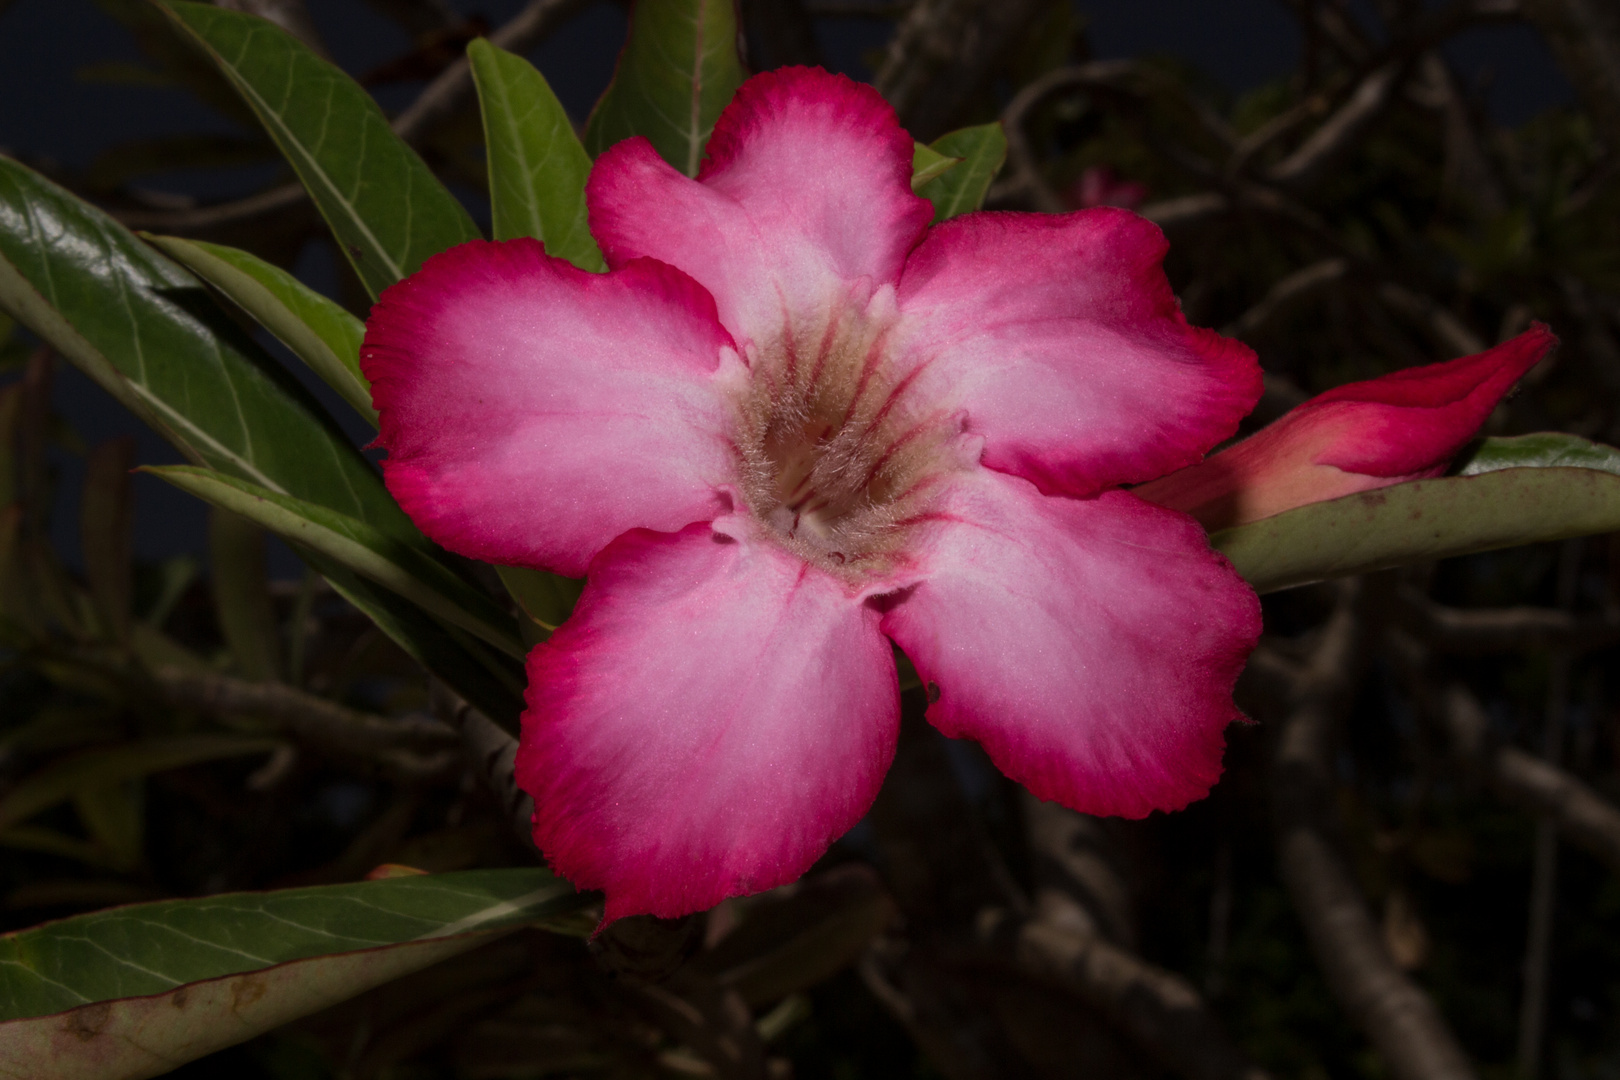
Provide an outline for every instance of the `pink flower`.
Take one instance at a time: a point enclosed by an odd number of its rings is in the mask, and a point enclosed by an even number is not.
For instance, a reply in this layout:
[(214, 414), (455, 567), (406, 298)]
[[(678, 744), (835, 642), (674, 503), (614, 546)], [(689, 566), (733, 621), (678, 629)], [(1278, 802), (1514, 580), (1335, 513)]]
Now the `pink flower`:
[(582, 887), (605, 889), (607, 920), (639, 912), (671, 917), (792, 880), (867, 812), (893, 755), (899, 712), (893, 641), (931, 685), (930, 720), (947, 735), (978, 739), (1001, 769), (1042, 797), (1090, 812), (1136, 816), (1200, 799), (1217, 778), (1234, 681), (1259, 631), (1258, 601), (1192, 520), (1117, 489), (1190, 464), (1231, 432), (1259, 395), (1259, 371), (1248, 348), (1186, 324), (1159, 266), (1166, 246), (1157, 227), (1123, 210), (1055, 216), (979, 213), (930, 228), (931, 206), (910, 192), (912, 141), (874, 90), (816, 70), (788, 69), (751, 78), (719, 120), (697, 181), (675, 172), (641, 138), (623, 142), (598, 160), (587, 187), (592, 227), (613, 270), (596, 276), (546, 256), (537, 242), (471, 243), (439, 255), (380, 299), (362, 353), (380, 411), (387, 486), (430, 537), (466, 556), (590, 578), (573, 618), (532, 652), (517, 781), (535, 797), (534, 837), (557, 871)]
[(1517, 380), (1558, 343), (1549, 330), (1541, 324), (1486, 352), (1441, 363), (1398, 371), (1373, 380), (1343, 385), (1311, 399), (1252, 436), (1202, 462), (1132, 490), (1143, 499), (1192, 514), (1211, 531), (1267, 518), (1297, 507), (1412, 480), (1441, 475)]

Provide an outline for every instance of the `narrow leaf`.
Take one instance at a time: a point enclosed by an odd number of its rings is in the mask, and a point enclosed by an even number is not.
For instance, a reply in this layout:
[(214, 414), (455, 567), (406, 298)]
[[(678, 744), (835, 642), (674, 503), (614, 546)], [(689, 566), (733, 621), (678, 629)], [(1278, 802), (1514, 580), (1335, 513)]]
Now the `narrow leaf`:
[(480, 37), (469, 44), (467, 51), (481, 107), (487, 154), (494, 239), (503, 240), (526, 236), (541, 240), (550, 255), (566, 259), (585, 270), (600, 272), (607, 266), (589, 230), (584, 191), (592, 164), (567, 115), (543, 76), (523, 57), (504, 51)]
[(468, 213), (409, 146), (394, 134), (377, 103), (345, 73), (274, 24), (258, 17), (205, 4), (172, 0), (163, 6), (171, 18), (208, 56), (255, 113), (303, 182), (361, 279), (374, 297), (390, 284), (416, 271), (428, 256), (480, 236)]
[(666, 161), (689, 176), (696, 176), (708, 138), (719, 115), (746, 77), (736, 46), (738, 30), (734, 0), (637, 0), (632, 13), (629, 33), (612, 81), (586, 123), (585, 147), (595, 157), (626, 137), (645, 136)]
[[(229, 757), (266, 753), (282, 745), (278, 740), (225, 734), (196, 734), (156, 737), (83, 751), (54, 761), (21, 780), (0, 797), (0, 829), (7, 828), (71, 797), (79, 789)], [(0, 986), (6, 977), (0, 973)]]
[(134, 465), (135, 445), (133, 438), (125, 437), (106, 441), (95, 448), (88, 458), (81, 507), (81, 542), (85, 564), (85, 573), (97, 613), (111, 640), (127, 641), (132, 619), (133, 570), (132, 553), (133, 527), (133, 497), (129, 474)]
[(94, 208), (9, 159), (0, 156), (0, 304), (194, 461), (351, 515), (396, 535), (411, 536), (417, 531), (388, 494), (374, 468), (323, 413), (319, 404), (217, 307), (196, 279)]
[(457, 577), (429, 554), (346, 515), (209, 470), (183, 465), (143, 469), (214, 505), (240, 515), (285, 538), (393, 590), (437, 616), (472, 633), (516, 658), (526, 653), (509, 617), (491, 598)]
[(86, 832), (93, 838), (98, 848), (107, 853), (106, 862), (112, 869), (127, 872), (139, 867), (143, 854), (144, 816), (144, 789), (139, 779), (127, 778), (83, 786), (73, 794), (73, 803)]
[(359, 366), (359, 350), (364, 336), (365, 324), (333, 301), (310, 289), (284, 270), (240, 249), (193, 240), (143, 234), (145, 239), (182, 264), (238, 305), (287, 347), (373, 426), (378, 426), (369, 386)]
[(945, 155), (918, 141), (914, 146), (913, 172), (911, 186), (914, 193), (918, 193), (923, 186), (946, 173), (962, 163), (962, 159)]
[(397, 877), (363, 883), (148, 903), (87, 914), (0, 937), (0, 1055), (11, 1075), (87, 1078), (152, 1076), (461, 953), (526, 924), (582, 935), (590, 929), (579, 913), (593, 900), (544, 870), (532, 868)]
[[(413, 545), (427, 543), (384, 488), (380, 476), (321, 410), (317, 402), (221, 312), (196, 279), (97, 210), (11, 160), (0, 155), (0, 304), (194, 461), (342, 513)], [(497, 698), (477, 661), (426, 616), (372, 597), (356, 604), (391, 634), (409, 634), (400, 644), (482, 709), (494, 708)], [(365, 585), (333, 582), (348, 597), (368, 595)], [(7, 584), (6, 603), (21, 595)], [(333, 562), (317, 568), (344, 574)]]
[(1267, 519), (1215, 533), (1210, 539), (1259, 593), (1265, 593), (1315, 581), (1358, 574), (1415, 562), (1577, 536), (1620, 531), (1620, 476), (1591, 468), (1511, 468), (1482, 474), (1412, 482), (1306, 506)]
[(960, 165), (919, 185), (914, 177), (913, 188), (917, 193), (929, 199), (936, 208), (936, 221), (942, 221), (981, 208), (992, 182), (1004, 163), (1007, 150), (1005, 134), (999, 121), (946, 133), (930, 145), (931, 149), (941, 156), (961, 159)]
[(242, 675), (257, 682), (278, 679), (282, 670), (278, 629), (267, 574), (264, 530), (248, 519), (216, 505), (209, 516), (209, 544), (212, 592), (221, 632)]

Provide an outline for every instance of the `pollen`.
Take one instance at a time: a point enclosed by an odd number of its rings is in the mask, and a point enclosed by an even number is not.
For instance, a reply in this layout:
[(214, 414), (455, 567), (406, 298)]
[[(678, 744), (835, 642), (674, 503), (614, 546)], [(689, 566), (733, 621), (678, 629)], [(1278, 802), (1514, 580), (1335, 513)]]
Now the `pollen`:
[(843, 304), (820, 318), (787, 325), (778, 339), (750, 352), (750, 377), (741, 402), (738, 447), (744, 500), (765, 534), (810, 562), (842, 576), (860, 580), (890, 572), (905, 561), (906, 533), (924, 518), (943, 475), (957, 467), (949, 447), (955, 433), (947, 413), (915, 407), (907, 391), (916, 366), (898, 352), (892, 287), (883, 287), (865, 304)]

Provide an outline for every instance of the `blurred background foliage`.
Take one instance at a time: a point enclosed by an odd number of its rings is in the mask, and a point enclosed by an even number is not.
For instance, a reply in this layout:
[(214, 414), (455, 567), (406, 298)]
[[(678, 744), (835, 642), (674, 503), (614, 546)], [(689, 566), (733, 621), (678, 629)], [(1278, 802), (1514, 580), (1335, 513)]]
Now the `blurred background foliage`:
[[(946, 743), (922, 724), (919, 692), (907, 692), (903, 749), (877, 808), (799, 888), (724, 905), (681, 939), (688, 967), (744, 980), (758, 1060), (711, 1055), (580, 942), (525, 932), (178, 1071), (174, 1075), (295, 1078), (710, 1075), (1371, 1078), (1442, 1075), (1369, 1043), (1363, 1018), (1336, 998), (1320, 945), (1307, 940), (1283, 842), (1291, 820), (1277, 743), (1307, 697), (1331, 714), (1324, 771), (1336, 846), (1376, 924), (1386, 959), (1428, 993), (1483, 1077), (1620, 1078), (1620, 865), (1558, 842), (1460, 734), (1471, 717), (1494, 745), (1519, 748), (1608, 799), (1620, 799), (1620, 543), (1601, 537), (1459, 559), (1266, 598), (1267, 639), (1238, 696), (1256, 724), (1231, 731), (1226, 777), (1207, 801), (1141, 822), (1054, 819), (964, 744)], [(1103, 203), (1130, 206), (1161, 224), (1173, 244), (1166, 268), (1189, 318), (1251, 343), (1268, 373), (1255, 425), (1336, 384), (1481, 350), (1542, 320), (1564, 343), (1490, 419), (1488, 434), (1559, 430), (1620, 442), (1620, 16), (1596, 0), (1286, 0), (1301, 42), (1297, 66), (1241, 94), (1173, 55), (1094, 59), (1086, 15), (1067, 0), (744, 0), (743, 41), (751, 68), (827, 61), (877, 83), (918, 138), (1001, 118), (1011, 147), (987, 206), (1055, 212)], [(199, 550), (140, 555), (134, 522), (195, 514), (128, 469), (167, 458), (144, 442), (64, 421), (51, 392), (59, 363), (22, 330), (0, 322), (0, 921), (6, 929), (138, 899), (352, 881), (385, 862), (435, 871), (531, 863), (497, 799), (431, 732), (407, 747), (312, 735), (293, 715), (318, 697), (353, 721), (430, 715), (436, 705), (422, 668), (253, 525), (215, 510)], [(202, 132), (112, 144), (84, 164), (62, 164), (19, 144), (6, 150), (136, 228), (233, 244), (292, 269), (363, 316), (365, 297), (307, 201), (276, 195), (291, 177), (234, 92), (140, 0), (96, 0), (143, 58), (79, 69), (127, 91), (182, 87), (224, 120)], [(326, 39), (299, 0), (220, 0), (271, 18), (343, 61), (397, 118), (419, 107), (471, 38), (545, 6), (529, 45), (581, 124), (587, 106), (547, 64), (590, 65), (605, 80), (626, 17), (614, 4), (556, 0), (477, 16), (439, 0), (368, 0), (410, 45), (356, 68), (354, 43)], [(1446, 49), (1459, 36), (1503, 25), (1547, 46), (1576, 92), (1568, 104), (1504, 122), (1477, 70), (1464, 77)], [(1136, 981), (1120, 991), (1038, 977), (998, 926), (1045, 914), (1115, 948)], [(463, 93), (407, 136), (485, 225), (483, 139), (475, 100)], [(1209, 1011), (1213, 1043), (1168, 1047), (1138, 1006), (1183, 992)], [(551, 56), (546, 35), (593, 18), (599, 56)], [(1349, 619), (1356, 639), (1316, 684), (1305, 677)], [(188, 194), (155, 183), (181, 170)]]

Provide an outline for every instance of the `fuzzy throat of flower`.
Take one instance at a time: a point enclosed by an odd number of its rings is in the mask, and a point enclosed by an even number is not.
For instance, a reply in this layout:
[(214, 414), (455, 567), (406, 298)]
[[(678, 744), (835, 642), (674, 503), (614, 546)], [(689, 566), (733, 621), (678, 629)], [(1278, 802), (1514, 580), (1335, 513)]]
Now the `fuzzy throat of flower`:
[(739, 450), (742, 492), (748, 508), (768, 536), (811, 563), (855, 583), (889, 575), (906, 564), (907, 533), (923, 520), (945, 474), (960, 467), (951, 448), (955, 431), (945, 414), (916, 409), (906, 392), (910, 380), (890, 352), (894, 322), (891, 296), (881, 293), (866, 305), (850, 305), (809, 327), (791, 328), (749, 356), (750, 377), (740, 405)]

